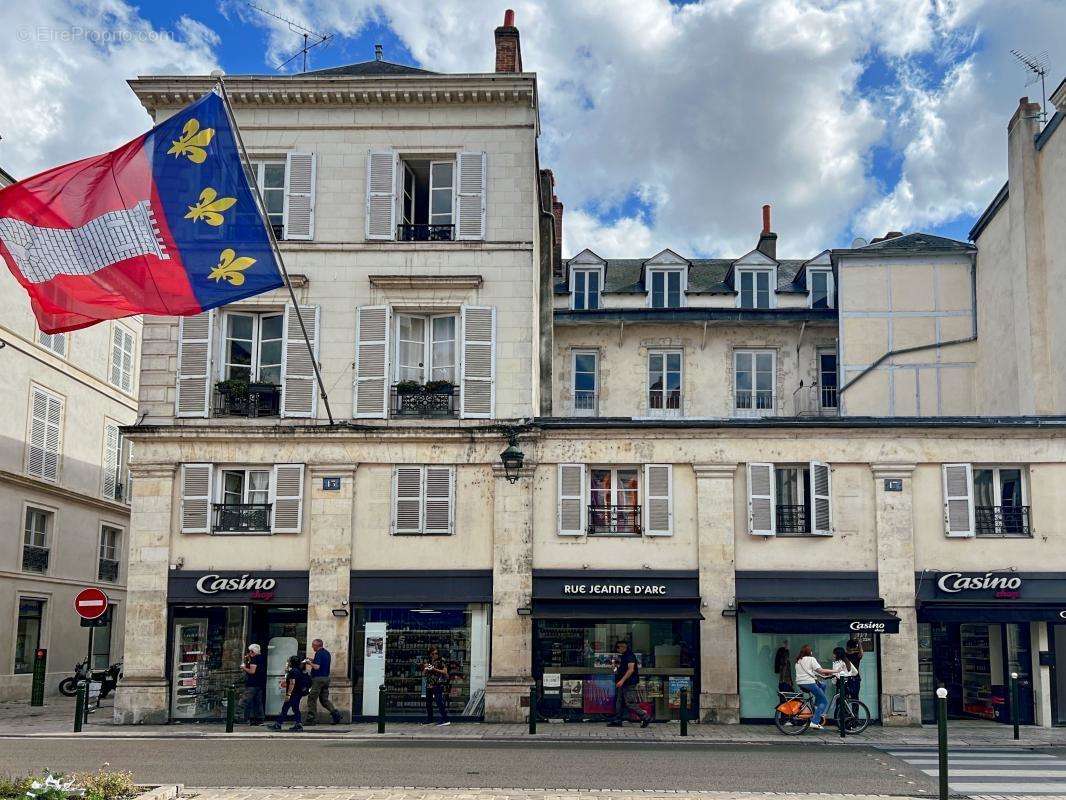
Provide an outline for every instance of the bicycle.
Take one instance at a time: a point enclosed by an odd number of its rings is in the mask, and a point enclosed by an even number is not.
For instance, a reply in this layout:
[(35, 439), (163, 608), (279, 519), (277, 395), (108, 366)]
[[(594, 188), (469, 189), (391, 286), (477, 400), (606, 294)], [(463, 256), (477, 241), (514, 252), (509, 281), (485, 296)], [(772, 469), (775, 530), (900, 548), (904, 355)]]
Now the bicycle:
[[(783, 735), (801, 735), (809, 729), (814, 713), (814, 698), (810, 691), (802, 688), (799, 692), (778, 692), (781, 701), (775, 709), (774, 724)], [(870, 713), (868, 707), (858, 699), (846, 698), (842, 708), (839, 699), (845, 694), (841, 679), (836, 679), (837, 688), (825, 715), (825, 720), (834, 720), (839, 725), (844, 723), (846, 734), (859, 734), (866, 730), (870, 722)]]

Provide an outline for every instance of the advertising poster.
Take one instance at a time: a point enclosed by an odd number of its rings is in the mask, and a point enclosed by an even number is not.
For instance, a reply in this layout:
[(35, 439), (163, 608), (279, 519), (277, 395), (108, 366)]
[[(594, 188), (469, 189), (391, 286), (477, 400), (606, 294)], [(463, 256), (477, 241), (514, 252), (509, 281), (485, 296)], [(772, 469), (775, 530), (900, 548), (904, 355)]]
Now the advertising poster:
[(562, 707), (567, 708), (583, 708), (583, 681), (579, 679), (577, 680), (566, 680), (562, 681)]
[(374, 715), (378, 713), (378, 693), (385, 676), (385, 648), (387, 629), (387, 622), (368, 622), (365, 627), (364, 642), (364, 676), (362, 698), (362, 714), (367, 715)]
[(680, 693), (682, 689), (689, 690), (691, 703), (691, 679), (687, 677), (670, 677), (668, 680), (668, 706), (672, 709), (679, 709), (681, 704), (680, 701)]
[(611, 676), (603, 675), (587, 679), (583, 683), (583, 711), (587, 714), (606, 714), (614, 712), (614, 703), (616, 687)]

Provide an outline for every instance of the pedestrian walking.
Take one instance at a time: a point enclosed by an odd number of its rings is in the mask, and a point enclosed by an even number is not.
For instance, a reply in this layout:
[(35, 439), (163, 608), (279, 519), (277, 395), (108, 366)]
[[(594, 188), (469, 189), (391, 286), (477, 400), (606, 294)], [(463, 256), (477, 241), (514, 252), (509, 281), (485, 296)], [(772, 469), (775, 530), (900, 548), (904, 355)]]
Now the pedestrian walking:
[(307, 704), (306, 725), (312, 725), (317, 724), (317, 706), (320, 702), (324, 709), (330, 713), (333, 725), (339, 723), (342, 717), (341, 712), (336, 709), (329, 697), (331, 666), (331, 653), (325, 648), (322, 639), (314, 639), (311, 644), (313, 657), (304, 662), (310, 670), (310, 687), (307, 698)]
[(814, 656), (810, 644), (805, 644), (801, 648), (797, 657), (795, 667), (795, 683), (802, 690), (810, 692), (815, 697), (815, 707), (810, 727), (816, 729), (822, 729), (824, 722), (824, 716), (829, 704), (821, 679), (836, 674), (831, 670), (823, 668)]
[(267, 674), (266, 657), (262, 654), (260, 645), (254, 643), (249, 645), (242, 661), (241, 668), (245, 675), (245, 687), (242, 699), (245, 723), (254, 726), (262, 724), (265, 716), (264, 703)]
[(613, 727), (623, 727), (630, 710), (640, 718), (642, 728), (647, 728), (651, 720), (650, 714), (639, 706), (636, 688), (639, 680), (639, 670), (637, 660), (627, 641), (621, 640), (615, 643), (618, 660), (614, 675), (616, 689), (615, 698), (615, 716), (607, 725)]
[(434, 718), (433, 708), (435, 703), (441, 720), (436, 724), (441, 727), (450, 725), (447, 708), (447, 697), (450, 680), (450, 676), (446, 662), (441, 656), (438, 647), (434, 645), (429, 647), (426, 658), (422, 666), (422, 671), (426, 681), (426, 691), (425, 695), (427, 716), (426, 724), (434, 724)]
[(784, 641), (780, 647), (776, 651), (774, 659), (774, 671), (778, 679), (778, 691), (788, 692), (792, 690), (792, 661), (789, 649), (788, 641)]
[(306, 670), (306, 665), (296, 654), (288, 658), (286, 674), (280, 683), (285, 692), (285, 700), (278, 716), (270, 728), (275, 731), (280, 731), (290, 710), (293, 715), (293, 725), (288, 731), (293, 732), (304, 732), (301, 718), (300, 703), (310, 687), (311, 679)]

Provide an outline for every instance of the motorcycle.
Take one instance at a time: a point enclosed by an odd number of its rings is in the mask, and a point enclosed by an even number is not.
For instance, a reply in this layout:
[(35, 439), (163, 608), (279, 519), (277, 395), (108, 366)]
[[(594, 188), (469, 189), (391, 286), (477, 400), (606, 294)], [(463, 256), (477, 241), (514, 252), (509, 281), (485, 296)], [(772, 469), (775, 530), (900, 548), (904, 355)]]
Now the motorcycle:
[(122, 675), (122, 662), (113, 663), (106, 669), (88, 671), (88, 662), (80, 661), (74, 667), (74, 675), (63, 679), (60, 683), (58, 689), (61, 694), (68, 697), (76, 696), (78, 686), (88, 680), (101, 683), (100, 698), (106, 698), (117, 686), (118, 682)]

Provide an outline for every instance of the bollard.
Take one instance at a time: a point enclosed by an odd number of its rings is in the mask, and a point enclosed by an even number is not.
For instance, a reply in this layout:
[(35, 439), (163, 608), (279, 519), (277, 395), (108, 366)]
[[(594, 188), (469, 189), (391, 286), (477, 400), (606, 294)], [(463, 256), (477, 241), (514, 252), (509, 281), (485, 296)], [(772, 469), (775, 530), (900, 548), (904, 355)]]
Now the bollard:
[[(83, 704), (84, 712), (84, 724), (88, 724), (89, 720), (89, 714), (92, 712), (91, 705), (90, 691), (91, 687), (91, 678), (87, 678), (84, 685), (85, 687), (85, 695)], [(97, 696), (97, 705), (99, 705), (99, 693)]]
[(938, 761), (939, 795), (940, 800), (948, 800), (949, 791), (948, 782), (948, 749), (947, 726), (947, 699), (948, 693), (946, 688), (941, 687), (936, 690), (937, 702), (938, 748)]
[(837, 718), (838, 734), (841, 739), (846, 738), (846, 729), (848, 706), (848, 700), (845, 689), (845, 679), (837, 677), (836, 682)]
[(80, 684), (77, 688), (76, 693), (75, 718), (74, 721), (74, 732), (81, 732), (84, 718), (84, 709), (86, 698), (86, 691), (85, 686)]
[(236, 710), (236, 687), (232, 685), (227, 689), (226, 700), (226, 733), (232, 733), (234, 729)]
[(386, 688), (384, 682), (379, 686), (378, 701), (377, 730), (378, 734), (385, 734), (385, 716), (386, 694)]
[(1013, 730), (1013, 737), (1016, 741), (1020, 739), (1019, 720), (1019, 678), (1018, 673), (1012, 672), (1010, 676), (1010, 711)]
[(689, 706), (688, 689), (682, 688), (679, 694), (679, 702), (680, 734), (683, 738), (688, 736), (688, 726)]
[(530, 688), (529, 699), (529, 713), (528, 717), (529, 727), (529, 734), (537, 734), (537, 686), (535, 682)]

